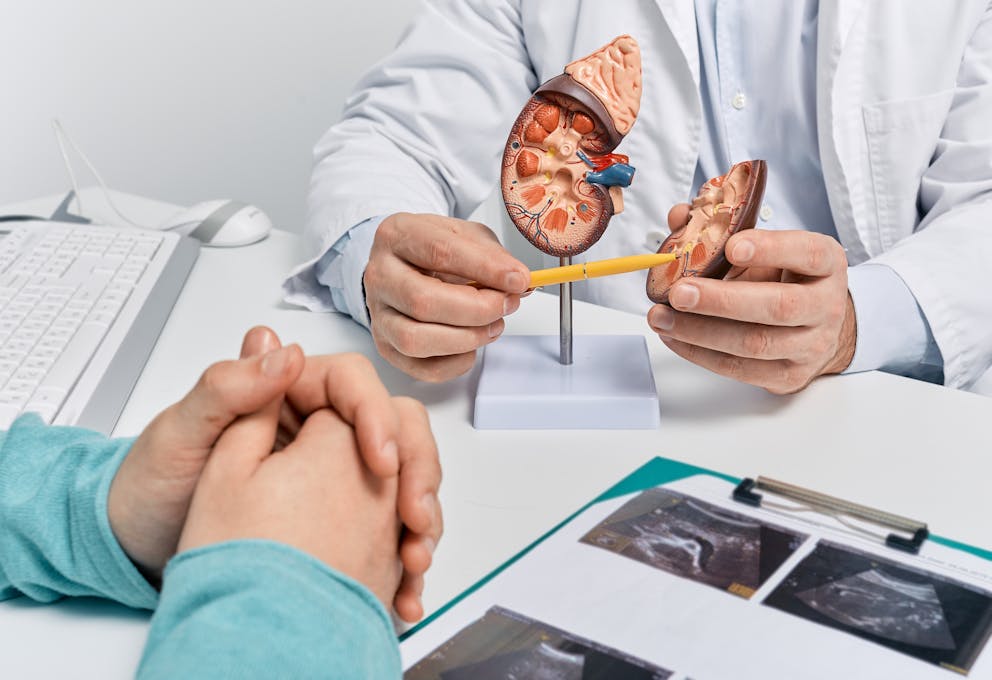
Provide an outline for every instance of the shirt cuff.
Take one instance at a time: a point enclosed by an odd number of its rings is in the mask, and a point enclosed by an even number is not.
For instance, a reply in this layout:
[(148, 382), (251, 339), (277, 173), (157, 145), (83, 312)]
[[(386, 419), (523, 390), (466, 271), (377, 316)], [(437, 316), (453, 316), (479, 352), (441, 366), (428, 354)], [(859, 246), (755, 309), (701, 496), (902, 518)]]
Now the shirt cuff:
[(943, 376), (943, 361), (927, 320), (911, 291), (893, 269), (885, 265), (866, 263), (848, 269), (848, 285), (856, 314), (857, 336), (855, 352), (851, 363), (844, 373), (852, 373), (870, 370), (879, 370), (940, 383)]
[(326, 251), (296, 268), (283, 283), (284, 300), (288, 303), (323, 312), (333, 311), (347, 314), (367, 328), (371, 325), (365, 301), (363, 279), (376, 231), (386, 216), (382, 215), (367, 219), (355, 225), (330, 246)]

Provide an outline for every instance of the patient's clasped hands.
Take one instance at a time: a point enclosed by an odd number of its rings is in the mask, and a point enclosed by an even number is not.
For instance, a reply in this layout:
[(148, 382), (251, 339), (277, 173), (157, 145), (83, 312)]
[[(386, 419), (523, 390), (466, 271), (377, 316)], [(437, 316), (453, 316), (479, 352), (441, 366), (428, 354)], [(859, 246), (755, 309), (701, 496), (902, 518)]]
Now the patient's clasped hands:
[(437, 496), (441, 475), (437, 451), (424, 407), (412, 399), (390, 397), (369, 361), (357, 354), (305, 357), (298, 346), (282, 347), (273, 331), (259, 326), (246, 334), (240, 360), (213, 364), (187, 396), (161, 413), (138, 437), (113, 480), (108, 499), (108, 520), (122, 548), (152, 581), (159, 579), (167, 562), (176, 552), (236, 539), (270, 539), (298, 548), (368, 587), (384, 605), (409, 622), (421, 618), (423, 579), (444, 526)]

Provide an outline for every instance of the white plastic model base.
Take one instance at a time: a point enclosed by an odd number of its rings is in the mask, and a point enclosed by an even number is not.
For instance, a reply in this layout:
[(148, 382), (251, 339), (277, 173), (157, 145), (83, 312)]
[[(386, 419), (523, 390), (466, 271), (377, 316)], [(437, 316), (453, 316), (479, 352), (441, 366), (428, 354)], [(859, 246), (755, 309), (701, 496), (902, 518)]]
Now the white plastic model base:
[(659, 404), (645, 339), (641, 336), (575, 335), (572, 365), (564, 366), (559, 363), (559, 336), (503, 336), (485, 349), (474, 411), (474, 426), (478, 429), (651, 429), (659, 427)]

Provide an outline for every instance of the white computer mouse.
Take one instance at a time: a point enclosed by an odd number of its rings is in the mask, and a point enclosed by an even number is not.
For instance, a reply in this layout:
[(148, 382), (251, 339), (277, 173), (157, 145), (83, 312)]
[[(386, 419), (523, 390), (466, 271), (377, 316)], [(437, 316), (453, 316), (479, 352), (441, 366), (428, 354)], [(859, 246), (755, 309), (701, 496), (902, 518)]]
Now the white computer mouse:
[(190, 236), (208, 246), (219, 247), (232, 247), (248, 245), (264, 239), (271, 232), (272, 226), (270, 218), (257, 207), (238, 201), (221, 199), (199, 203), (177, 214), (161, 225), (158, 229), (173, 231)]

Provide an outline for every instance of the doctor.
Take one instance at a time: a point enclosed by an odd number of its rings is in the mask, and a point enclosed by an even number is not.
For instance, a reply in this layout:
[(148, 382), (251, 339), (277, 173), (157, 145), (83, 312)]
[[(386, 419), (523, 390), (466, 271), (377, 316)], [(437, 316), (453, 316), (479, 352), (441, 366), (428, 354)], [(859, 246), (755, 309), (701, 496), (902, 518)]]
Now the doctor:
[[(287, 299), (317, 310), (342, 310), (369, 327), (382, 356), (409, 374), (427, 380), (446, 380), (470, 369), (477, 349), (498, 337), (526, 287), (527, 271), (484, 225), (463, 221), (494, 188), (508, 128), (531, 92), (573, 60), (628, 32), (641, 43), (644, 88), (638, 121), (619, 149), (639, 170), (622, 213), (584, 257), (590, 260), (656, 250), (671, 225), (684, 220), (685, 202), (705, 180), (743, 159), (765, 158), (770, 172), (758, 230), (735, 235), (726, 248), (735, 269), (727, 280), (683, 280), (672, 290), (672, 306), (649, 306), (642, 274), (589, 281), (577, 286), (576, 298), (641, 313), (672, 351), (713, 371), (781, 393), (798, 391), (821, 374), (880, 369), (963, 388), (975, 381), (992, 362), (992, 301), (984, 274), (992, 257), (992, 10), (986, 0), (903, 3), (861, 0), (767, 0), (748, 4), (726, 0), (588, 1), (434, 0), (427, 3), (394, 52), (363, 78), (338, 122), (317, 145), (307, 235), (311, 258), (286, 280)], [(488, 285), (489, 291), (457, 285), (469, 277)]]

